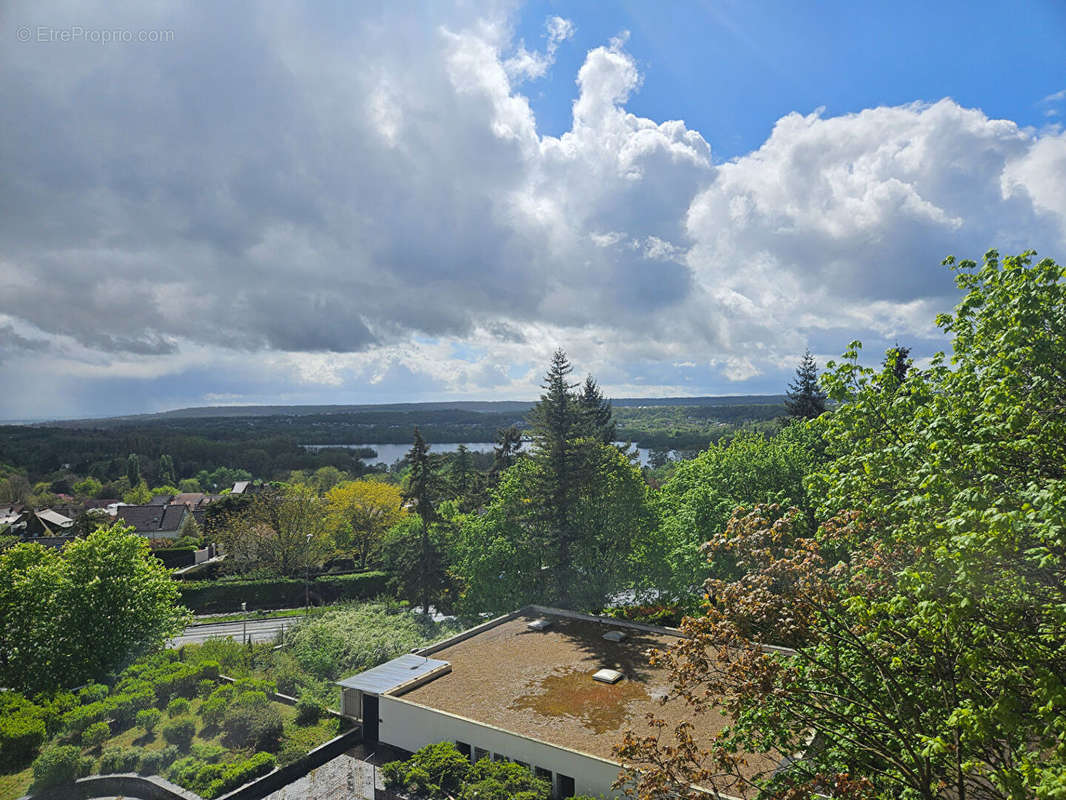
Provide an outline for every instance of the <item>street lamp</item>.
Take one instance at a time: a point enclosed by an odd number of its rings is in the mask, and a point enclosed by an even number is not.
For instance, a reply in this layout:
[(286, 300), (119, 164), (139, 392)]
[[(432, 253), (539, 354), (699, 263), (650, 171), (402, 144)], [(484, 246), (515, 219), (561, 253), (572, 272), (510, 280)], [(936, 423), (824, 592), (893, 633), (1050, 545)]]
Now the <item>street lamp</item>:
[(243, 618), (242, 621), (243, 626), (242, 633), (242, 643), (247, 645), (247, 627), (246, 606), (246, 602), (242, 600), (241, 605)]

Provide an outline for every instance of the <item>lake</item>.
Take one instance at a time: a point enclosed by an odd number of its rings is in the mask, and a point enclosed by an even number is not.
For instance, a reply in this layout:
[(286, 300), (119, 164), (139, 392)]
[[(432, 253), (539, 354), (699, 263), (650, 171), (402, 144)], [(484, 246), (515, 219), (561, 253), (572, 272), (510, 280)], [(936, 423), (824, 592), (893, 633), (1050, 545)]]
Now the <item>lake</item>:
[[(393, 443), (387, 444), (343, 444), (303, 445), (306, 449), (314, 451), (324, 448), (372, 448), (378, 453), (377, 458), (368, 459), (368, 463), (384, 463), (390, 465), (402, 458), (411, 450), (411, 442), (400, 444)], [(467, 450), (481, 452), (492, 452), (495, 446), (493, 443), (479, 442), (465, 442)], [(461, 443), (432, 443), (430, 447), (430, 452), (455, 452)], [(651, 449), (637, 447), (640, 466), (648, 466)], [(670, 458), (678, 458), (677, 451), (670, 451)]]

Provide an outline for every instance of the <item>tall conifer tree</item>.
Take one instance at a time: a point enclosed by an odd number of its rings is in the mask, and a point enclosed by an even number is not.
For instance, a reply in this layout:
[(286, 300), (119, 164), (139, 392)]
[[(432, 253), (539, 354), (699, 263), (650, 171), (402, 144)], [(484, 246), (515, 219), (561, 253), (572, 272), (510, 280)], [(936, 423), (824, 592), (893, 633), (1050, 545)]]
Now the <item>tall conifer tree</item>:
[(817, 367), (811, 352), (807, 350), (796, 372), (796, 379), (789, 385), (789, 390), (786, 394), (786, 405), (789, 416), (798, 419), (811, 419), (819, 416), (826, 411), (826, 395), (819, 385)]

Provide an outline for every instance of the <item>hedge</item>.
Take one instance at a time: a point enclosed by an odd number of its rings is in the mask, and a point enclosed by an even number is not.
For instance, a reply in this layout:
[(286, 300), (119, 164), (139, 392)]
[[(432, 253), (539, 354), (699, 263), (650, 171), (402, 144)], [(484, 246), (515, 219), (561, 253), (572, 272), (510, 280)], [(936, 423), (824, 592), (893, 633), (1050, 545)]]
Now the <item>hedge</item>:
[(43, 720), (28, 713), (22, 712), (0, 718), (0, 771), (19, 767), (30, 761), (46, 738), (46, 728)]
[[(191, 581), (178, 583), (182, 603), (193, 611), (201, 613), (223, 613), (240, 611), (242, 602), (246, 602), (249, 608), (274, 608), (299, 607), (305, 603), (305, 581), (292, 578), (273, 578), (275, 579), (222, 581)], [(310, 581), (310, 592), (316, 602), (327, 603), (340, 601), (370, 599), (386, 592), (386, 573), (378, 571), (339, 575), (322, 575)]]

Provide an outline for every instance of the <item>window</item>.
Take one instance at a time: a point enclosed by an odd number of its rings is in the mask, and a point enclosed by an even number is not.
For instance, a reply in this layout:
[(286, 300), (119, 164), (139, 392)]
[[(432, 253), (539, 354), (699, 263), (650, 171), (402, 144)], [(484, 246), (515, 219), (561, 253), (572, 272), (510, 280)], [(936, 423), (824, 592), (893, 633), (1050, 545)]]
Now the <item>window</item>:
[(534, 768), (534, 773), (536, 777), (546, 780), (550, 785), (552, 782), (552, 772), (549, 770), (539, 766)]
[(499, 762), (507, 762), (511, 760), (506, 756), (502, 754), (498, 753), (493, 753), (493, 760)]
[(526, 769), (530, 769), (530, 765), (528, 763), (516, 760), (515, 761), (514, 763)]
[(568, 798), (574, 796), (575, 792), (575, 783), (574, 778), (559, 773), (556, 778), (556, 796), (559, 798)]
[(458, 751), (469, 759), (471, 756), (471, 745), (464, 742), (456, 741), (455, 744)]
[(490, 755), (488, 751), (478, 747), (473, 747), (473, 757), (475, 762), (488, 757)]

